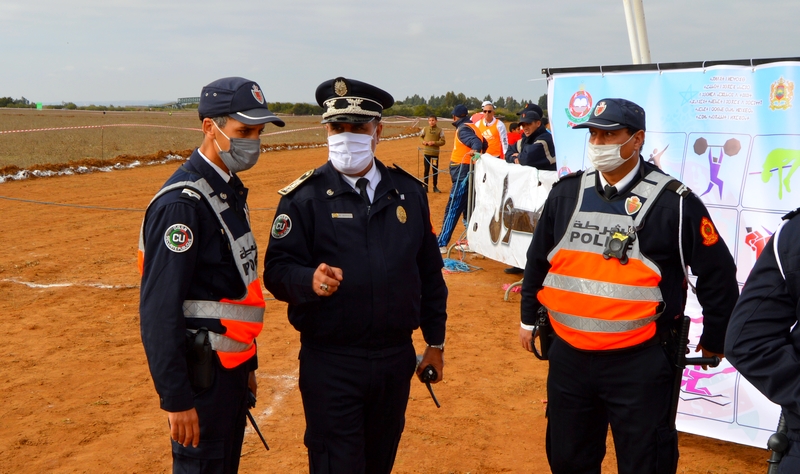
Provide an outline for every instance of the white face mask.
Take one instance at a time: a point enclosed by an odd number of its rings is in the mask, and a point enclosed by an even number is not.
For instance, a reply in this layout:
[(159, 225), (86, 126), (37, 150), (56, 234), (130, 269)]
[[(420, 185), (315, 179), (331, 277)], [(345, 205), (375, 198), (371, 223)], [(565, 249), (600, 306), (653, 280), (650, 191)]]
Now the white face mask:
[(349, 132), (344, 132), (328, 136), (329, 159), (336, 170), (347, 175), (356, 175), (368, 167), (370, 162), (374, 158), (373, 141), (375, 136), (375, 132), (371, 135), (361, 134)]
[(588, 144), (587, 155), (593, 167), (600, 172), (610, 172), (615, 170), (620, 167), (623, 163), (637, 154), (637, 150), (634, 150), (632, 154), (626, 158), (620, 157), (620, 150), (622, 146), (630, 142), (634, 135), (632, 135), (627, 141), (622, 144), (602, 145), (595, 145), (590, 142)]

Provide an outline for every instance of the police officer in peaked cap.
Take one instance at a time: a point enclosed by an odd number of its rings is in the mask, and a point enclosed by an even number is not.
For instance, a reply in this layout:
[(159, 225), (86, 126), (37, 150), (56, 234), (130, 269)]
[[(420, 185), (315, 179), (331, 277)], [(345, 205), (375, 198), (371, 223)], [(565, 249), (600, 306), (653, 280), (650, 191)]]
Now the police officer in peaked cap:
[(520, 341), (525, 350), (531, 350), (533, 325), (542, 306), (546, 308), (555, 337), (549, 349), (547, 455), (553, 474), (599, 473), (606, 450), (607, 431), (611, 425), (619, 474), (676, 473), (679, 446), (670, 408), (674, 393), (676, 337), (674, 324), (683, 314), (689, 282), (686, 264), (696, 277), (697, 296), (703, 310), (703, 332), (697, 348), (704, 356), (723, 355), (726, 326), (738, 294), (734, 260), (701, 200), (686, 187), (641, 157), (646, 125), (644, 109), (629, 100), (612, 98), (599, 101), (587, 121), (573, 128), (588, 128), (587, 156), (592, 167), (561, 179), (549, 194), (529, 248), (522, 289)]
[(141, 229), (139, 248), (139, 264), (142, 275), (140, 298), (141, 335), (150, 370), (162, 409), (167, 411), (172, 441), (173, 473), (232, 473), (238, 470), (248, 406), (248, 391), (257, 394), (255, 371), (257, 364), (255, 338), (261, 331), (265, 304), (258, 278), (257, 249), (250, 226), (246, 200), (248, 192), (237, 175), (255, 165), (260, 155), (260, 136), (266, 124), (285, 126), (268, 108), (263, 92), (257, 83), (240, 77), (228, 77), (212, 82), (202, 89), (198, 111), (202, 122), (203, 142), (167, 181), (148, 206)]
[[(399, 168), (387, 167), (373, 155), (382, 133), (381, 112), (394, 103), (391, 94), (361, 81), (341, 77), (321, 83), (315, 92), (318, 103), (323, 107), (322, 121), (328, 136), (328, 161), (280, 191), (280, 199), (265, 259), (264, 281), (267, 288), (277, 299), (288, 302), (288, 320), (301, 334), (299, 383), (306, 417), (305, 444), (308, 450), (310, 473), (346, 472), (389, 473), (392, 468), (404, 425), (411, 378), (429, 365), (436, 369), (436, 384), (443, 376), (447, 289), (441, 271), (443, 265), (432, 230), (424, 184)], [(418, 369), (411, 335), (419, 327), (427, 344)]]

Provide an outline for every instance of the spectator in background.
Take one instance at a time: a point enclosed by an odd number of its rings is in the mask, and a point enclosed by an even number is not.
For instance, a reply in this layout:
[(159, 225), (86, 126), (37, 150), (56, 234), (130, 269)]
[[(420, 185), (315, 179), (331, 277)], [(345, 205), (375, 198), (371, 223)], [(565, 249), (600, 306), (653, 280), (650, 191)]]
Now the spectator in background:
[(502, 121), (496, 118), (494, 105), (489, 101), (482, 102), (482, 109), (483, 117), (475, 124), (478, 128), (481, 135), (488, 141), (488, 146), (486, 153), (499, 158), (504, 157), (508, 146), (508, 138), (506, 128)]
[(522, 136), (522, 134), (519, 128), (519, 122), (512, 122), (509, 127), (508, 138), (508, 146), (513, 147)]
[(426, 192), (429, 192), (429, 172), (433, 169), (433, 189), (435, 193), (441, 193), (437, 186), (439, 169), (439, 151), (441, 146), (445, 145), (444, 131), (438, 127), (437, 118), (434, 114), (428, 117), (428, 125), (421, 130), (420, 135), (423, 147), (424, 165), (424, 180)]
[(542, 123), (543, 111), (537, 104), (530, 104), (521, 112), (520, 125), (524, 134), (523, 138), (516, 143), (516, 150), (510, 147), (506, 155), (506, 162), (516, 163), (526, 166), (531, 166), (541, 170), (556, 171), (556, 161), (555, 150), (551, 134), (547, 132)]
[[(454, 107), (453, 113), (453, 126), (457, 128), (455, 136), (449, 171), (452, 179), (452, 186), (446, 207), (441, 231), (438, 237), (438, 244), (442, 254), (447, 253), (447, 247), (459, 216), (463, 215), (466, 221), (467, 193), (470, 164), (474, 157), (478, 156), (486, 150), (486, 140), (481, 138), (477, 126), (470, 121), (467, 108), (463, 104), (459, 104)], [(469, 251), (468, 246), (462, 246), (462, 251)]]

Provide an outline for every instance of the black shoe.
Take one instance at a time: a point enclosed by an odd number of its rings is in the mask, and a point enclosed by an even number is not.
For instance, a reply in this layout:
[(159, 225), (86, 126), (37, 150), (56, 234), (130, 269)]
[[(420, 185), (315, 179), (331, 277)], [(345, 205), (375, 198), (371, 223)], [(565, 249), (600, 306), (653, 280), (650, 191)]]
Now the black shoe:
[(520, 274), (524, 273), (524, 269), (516, 267), (511, 267), (504, 269), (504, 273), (509, 274)]
[(435, 185), (434, 188), (434, 193), (441, 193), (441, 192)]

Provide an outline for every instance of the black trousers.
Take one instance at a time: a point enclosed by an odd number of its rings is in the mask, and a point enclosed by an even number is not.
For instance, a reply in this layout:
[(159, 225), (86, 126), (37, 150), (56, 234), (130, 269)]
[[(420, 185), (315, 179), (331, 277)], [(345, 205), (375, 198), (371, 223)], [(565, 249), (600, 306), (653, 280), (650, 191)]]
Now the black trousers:
[(556, 338), (549, 352), (547, 450), (548, 458), (553, 474), (600, 474), (602, 461), (605, 455), (607, 431), (610, 424), (616, 452), (619, 474), (674, 474), (677, 469), (678, 453), (677, 432), (671, 428), (669, 416), (674, 379), (674, 368), (661, 345), (611, 353), (595, 353), (576, 350), (560, 339)]
[(424, 182), (426, 186), (428, 185), (431, 168), (433, 169), (433, 184), (434, 188), (439, 187), (437, 186), (438, 180), (438, 175), (439, 171), (438, 169), (439, 157), (430, 155), (424, 155)]
[(200, 442), (197, 448), (191, 446), (185, 447), (172, 440), (173, 463), (173, 474), (233, 474), (238, 472), (246, 421), (249, 368), (250, 364), (246, 363), (229, 370), (222, 367), (217, 360), (214, 384), (208, 389), (195, 395), (194, 400), (200, 424)]
[(413, 346), (410, 342), (405, 346), (386, 351), (355, 355), (329, 352), (303, 343), (300, 353), (299, 383), (306, 419), (305, 445), (308, 449), (309, 470), (312, 474), (345, 473), (361, 473), (378, 474), (391, 472), (405, 422), (405, 414), (410, 388), (410, 382), (416, 366), (416, 358)]

